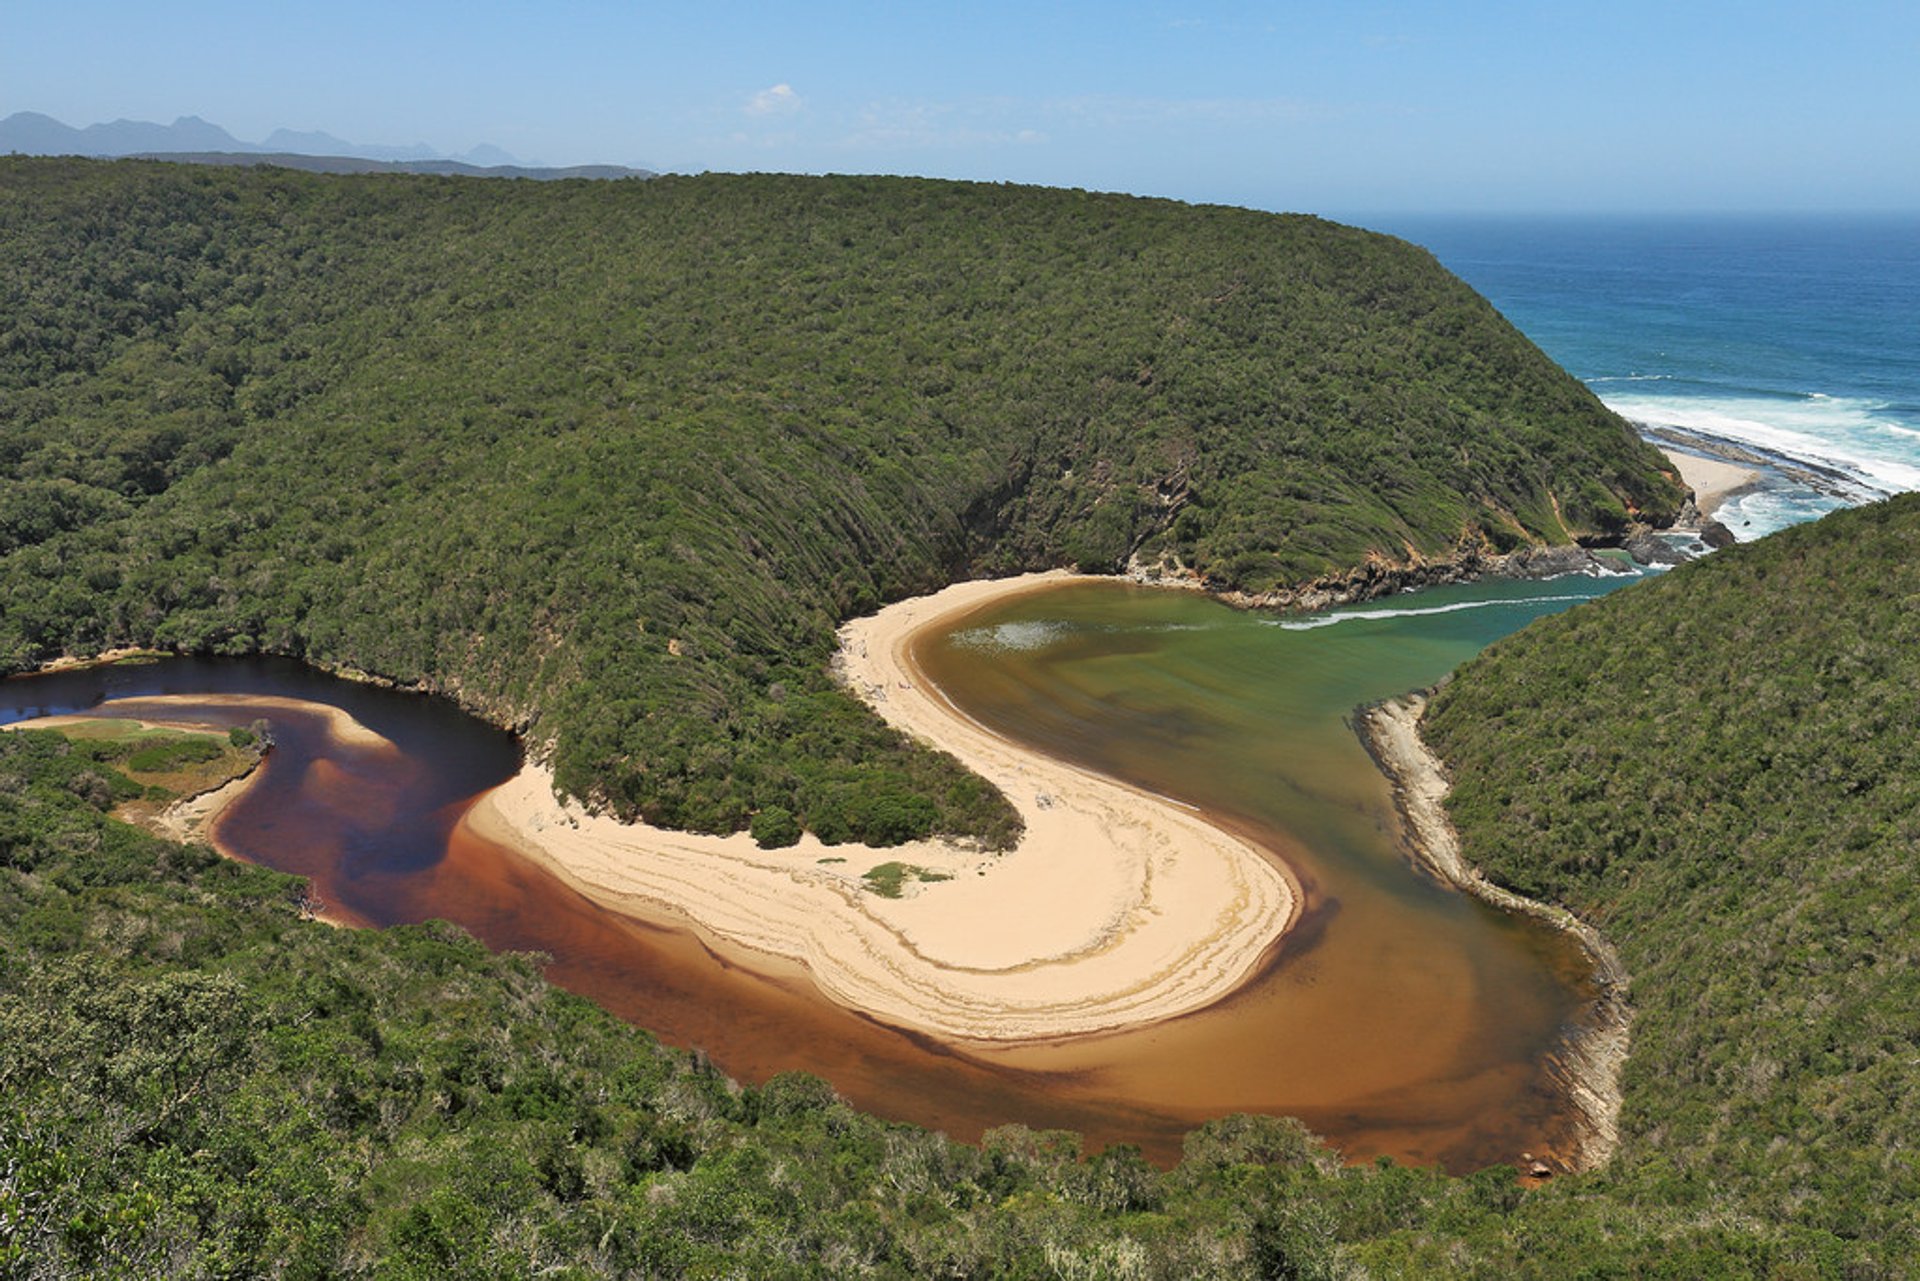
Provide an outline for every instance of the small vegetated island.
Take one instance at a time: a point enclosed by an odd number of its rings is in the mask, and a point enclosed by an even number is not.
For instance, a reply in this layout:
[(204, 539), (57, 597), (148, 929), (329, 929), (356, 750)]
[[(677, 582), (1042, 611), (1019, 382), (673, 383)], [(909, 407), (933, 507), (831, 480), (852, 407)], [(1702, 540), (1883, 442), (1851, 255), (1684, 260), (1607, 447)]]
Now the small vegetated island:
[[(828, 671), (842, 621), (961, 580), (1057, 567), (1159, 570), (1258, 598), (1306, 585), (1362, 593), (1533, 544), (1612, 540), (1672, 518), (1685, 496), (1657, 455), (1424, 252), (1323, 221), (1080, 193), (903, 180), (730, 177), (543, 185), (0, 159), (0, 660), (10, 671), (129, 643), (213, 653), (277, 652), (443, 694), (526, 734), (562, 792), (608, 817), (690, 832), (889, 845), (943, 835), (1010, 849), (1020, 819), (978, 775), (888, 726)], [(0, 1082), (8, 1268), (452, 1272), (1020, 1273), (1186, 1275), (1634, 1266), (1688, 1259), (1705, 1271), (1891, 1272), (1913, 1257), (1911, 1128), (1912, 810), (1839, 807), (1906, 796), (1911, 732), (1914, 505), (1901, 502), (1728, 554), (1525, 635), (1449, 685), (1432, 713), (1435, 742), (1455, 768), (1467, 850), (1500, 880), (1591, 914), (1623, 948), (1641, 1010), (1615, 1166), (1540, 1190), (1389, 1168), (1342, 1170), (1285, 1122), (1231, 1119), (1197, 1133), (1172, 1174), (1012, 1127), (976, 1150), (858, 1115), (804, 1078), (744, 1091), (449, 931), (331, 932), (300, 921), (296, 883), (135, 834), (101, 814), (123, 790), (110, 763), (37, 733), (4, 738)], [(1786, 856), (1788, 815), (1828, 852), (1814, 865)], [(1656, 772), (1622, 793), (1606, 771), (1630, 757)], [(1742, 805), (1767, 779), (1813, 791)], [(1765, 765), (1712, 734), (1744, 731)]]

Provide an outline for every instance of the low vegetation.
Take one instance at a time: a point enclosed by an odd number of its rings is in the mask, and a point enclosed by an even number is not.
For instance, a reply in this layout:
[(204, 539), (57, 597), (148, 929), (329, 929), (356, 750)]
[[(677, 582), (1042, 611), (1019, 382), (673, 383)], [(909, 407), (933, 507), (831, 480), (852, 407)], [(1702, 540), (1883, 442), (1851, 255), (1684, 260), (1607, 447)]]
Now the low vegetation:
[(694, 830), (738, 831), (769, 810), (828, 841), (898, 842), (942, 830), (1006, 845), (1019, 823), (1003, 799), (952, 763), (893, 734), (828, 676), (836, 623), (969, 574), (1177, 559), (1222, 584), (1256, 591), (1385, 558), (1446, 556), (1462, 537), (1503, 545), (1615, 534), (1633, 512), (1661, 518), (1681, 500), (1657, 455), (1460, 282), (1412, 245), (1317, 220), (1070, 191), (893, 179), (744, 176), (540, 184), (0, 157), (0, 671), (130, 642), (207, 653), (276, 652), (440, 691), (540, 742), (565, 789), (621, 815)]
[(173, 728), (143, 726), (136, 721), (105, 718), (74, 723), (63, 729), (77, 758), (113, 766), (111, 770), (93, 771), (90, 784), (93, 796), (112, 796), (114, 815), (130, 822), (147, 825), (176, 800), (212, 790), (251, 771), (261, 757), (254, 731), (236, 727), (223, 737)]
[[(1605, 535), (1679, 497), (1624, 428), (1422, 253), (1329, 223), (1074, 193), (887, 180), (718, 178), (540, 186), (0, 159), (0, 666), (134, 642), (213, 652), (282, 652), (443, 690), (547, 743), (565, 786), (618, 812), (696, 828), (897, 840), (939, 829), (1008, 840), (1012, 813), (976, 779), (889, 733), (826, 675), (836, 621), (969, 572), (1168, 557), (1254, 591), (1382, 556), (1444, 555), (1462, 535), (1499, 544)], [(1461, 1178), (1381, 1164), (1346, 1169), (1291, 1121), (1234, 1116), (1197, 1130), (1170, 1172), (1124, 1148), (1086, 1155), (1075, 1136), (1007, 1127), (975, 1148), (856, 1112), (805, 1075), (744, 1087), (543, 981), (537, 957), (495, 956), (445, 924), (362, 933), (306, 921), (300, 881), (152, 837), (108, 815), (147, 790), (125, 768), (213, 765), (172, 740), (0, 733), (0, 1275), (505, 1277), (1900, 1276), (1918, 1273), (1920, 922), (1920, 498), (1906, 498), (1738, 548), (1531, 627), (1462, 670), (1429, 714), (1469, 856), (1508, 886), (1571, 906), (1610, 935), (1632, 974), (1637, 1015), (1619, 1157), (1607, 1170), (1524, 1189), (1504, 1167)]]
[(917, 882), (938, 882), (952, 879), (950, 874), (935, 871), (913, 864), (896, 861), (887, 861), (872, 867), (862, 875), (870, 892), (889, 898), (901, 898), (907, 884)]

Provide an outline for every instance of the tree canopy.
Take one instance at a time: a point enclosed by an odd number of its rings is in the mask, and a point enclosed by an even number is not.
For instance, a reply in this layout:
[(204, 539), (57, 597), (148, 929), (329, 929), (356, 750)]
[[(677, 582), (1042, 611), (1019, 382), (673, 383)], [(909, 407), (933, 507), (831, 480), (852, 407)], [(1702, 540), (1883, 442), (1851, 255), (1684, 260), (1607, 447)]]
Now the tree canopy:
[[(748, 1088), (541, 980), (538, 957), (497, 956), (445, 923), (371, 931), (337, 929), (302, 917), (306, 887), (297, 879), (152, 838), (105, 815), (104, 808), (140, 791), (96, 745), (45, 732), (0, 733), (0, 1277), (392, 1277), (1102, 1278), (1784, 1276), (1878, 1277), (1912, 1273), (1911, 1184), (1849, 1175), (1900, 1169), (1909, 1066), (1887, 1060), (1841, 1092), (1830, 1070), (1802, 1089), (1786, 1129), (1739, 1083), (1711, 1096), (1687, 1082), (1674, 1130), (1654, 1111), (1663, 1058), (1636, 1079), (1631, 1153), (1617, 1170), (1523, 1188), (1507, 1166), (1461, 1178), (1384, 1162), (1347, 1168), (1292, 1120), (1227, 1116), (1190, 1134), (1177, 1168), (1158, 1172), (1127, 1146), (1092, 1154), (1073, 1133), (1000, 1127), (974, 1147), (853, 1110), (822, 1080), (791, 1073)], [(1756, 957), (1732, 956), (1718, 973), (1734, 984), (1768, 973)], [(1695, 1123), (1721, 1111), (1729, 1124), (1704, 1147)], [(1831, 976), (1801, 986), (1810, 1006), (1832, 990)], [(1735, 1031), (1716, 1009), (1706, 1033)]]
[(627, 817), (701, 830), (736, 831), (776, 807), (810, 830), (878, 840), (942, 830), (1004, 844), (1018, 822), (1001, 799), (946, 760), (901, 740), (834, 685), (826, 669), (838, 621), (962, 577), (1068, 564), (1100, 569), (1177, 560), (1221, 586), (1263, 591), (1382, 558), (1445, 557), (1464, 538), (1500, 545), (1614, 535), (1633, 514), (1663, 519), (1682, 498), (1657, 455), (1426, 253), (1399, 241), (1314, 219), (1070, 191), (901, 179), (734, 176), (541, 184), (13, 158), (0, 166), (0, 671), (126, 642), (213, 653), (277, 652), (447, 693), (500, 723), (528, 728), (565, 789)]
[(1893, 1275), (1920, 1265), (1919, 1063), (1913, 1038), (1920, 985), (1920, 496), (1908, 495), (1739, 546), (1520, 631), (1462, 668), (1431, 704), (1429, 736), (1454, 773), (1450, 807), (1468, 856), (1502, 884), (1570, 907), (1613, 940), (1631, 976), (1636, 1019), (1624, 1084), (1623, 1148), (1607, 1180), (1628, 1197), (1708, 1205), (1755, 1223), (1817, 1224), (1849, 1242), (1875, 1244)]

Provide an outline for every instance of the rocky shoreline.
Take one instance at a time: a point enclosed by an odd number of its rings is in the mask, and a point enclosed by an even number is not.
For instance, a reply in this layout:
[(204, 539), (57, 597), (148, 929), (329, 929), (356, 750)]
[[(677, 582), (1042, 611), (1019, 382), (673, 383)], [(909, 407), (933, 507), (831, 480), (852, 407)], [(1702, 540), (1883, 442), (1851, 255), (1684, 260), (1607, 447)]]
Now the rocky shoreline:
[(1820, 494), (1850, 502), (1862, 501), (1861, 484), (1844, 471), (1753, 444), (1732, 441), (1706, 433), (1666, 424), (1635, 422), (1635, 427), (1646, 440), (1664, 449), (1679, 449), (1737, 465), (1773, 471), (1788, 479), (1805, 485)]
[[(1450, 786), (1444, 767), (1420, 736), (1417, 725), (1429, 701), (1424, 693), (1362, 707), (1356, 712), (1356, 728), (1370, 755), (1391, 783), (1402, 822), (1402, 841), (1414, 862), (1443, 881), (1496, 906), (1542, 920), (1576, 937), (1592, 959), (1595, 996), (1564, 1030), (1548, 1059), (1548, 1075), (1565, 1091), (1573, 1107), (1573, 1124), (1559, 1159), (1568, 1173), (1597, 1169), (1609, 1162), (1619, 1143), (1618, 1122), (1622, 1100), (1620, 1076), (1629, 1049), (1632, 1017), (1627, 975), (1614, 949), (1596, 930), (1563, 908), (1521, 896), (1492, 883), (1466, 860), (1443, 803)], [(1537, 1160), (1528, 1165), (1523, 1156), (1523, 1172), (1539, 1176), (1552, 1172), (1551, 1166)]]
[[(1135, 559), (1121, 576), (1138, 584), (1201, 591), (1236, 608), (1313, 612), (1425, 588), (1488, 579), (1541, 580), (1572, 574), (1617, 574), (1620, 570), (1580, 544), (1530, 546), (1503, 555), (1482, 544), (1464, 543), (1445, 559), (1399, 563), (1377, 556), (1352, 569), (1281, 588), (1255, 593), (1222, 587), (1190, 568), (1153, 565)], [(1650, 530), (1635, 533), (1620, 544), (1641, 564), (1675, 563), (1687, 557), (1657, 540)]]

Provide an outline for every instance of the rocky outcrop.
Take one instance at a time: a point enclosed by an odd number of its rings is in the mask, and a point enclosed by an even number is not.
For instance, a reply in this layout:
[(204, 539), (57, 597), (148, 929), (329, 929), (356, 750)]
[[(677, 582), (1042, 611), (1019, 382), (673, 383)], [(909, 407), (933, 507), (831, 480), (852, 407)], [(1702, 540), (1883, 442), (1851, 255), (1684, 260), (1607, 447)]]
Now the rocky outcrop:
[(1682, 549), (1650, 532), (1633, 534), (1623, 543), (1623, 547), (1637, 564), (1649, 566), (1670, 566), (1684, 563), (1690, 558)]
[(1607, 563), (1580, 545), (1530, 546), (1502, 555), (1481, 544), (1463, 541), (1448, 557), (1429, 561), (1417, 559), (1401, 564), (1378, 556), (1353, 569), (1288, 587), (1253, 593), (1235, 589), (1191, 571), (1130, 567), (1130, 578), (1161, 585), (1190, 585), (1207, 590), (1226, 603), (1245, 608), (1313, 611), (1362, 602), (1415, 589), (1494, 578), (1543, 579), (1578, 573), (1618, 573), (1618, 567)]
[(1618, 572), (1618, 567), (1606, 563), (1585, 546), (1573, 545), (1524, 547), (1506, 556), (1495, 558), (1483, 573), (1488, 577), (1532, 580), (1552, 578), (1577, 573), (1593, 574)]

